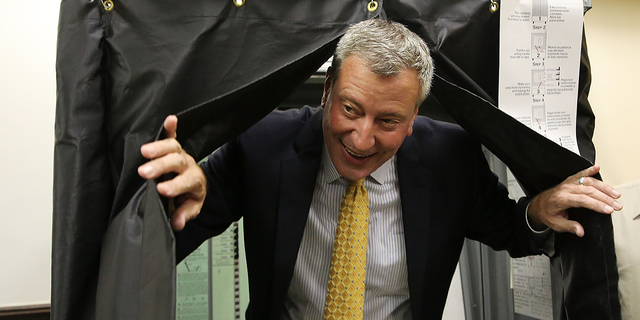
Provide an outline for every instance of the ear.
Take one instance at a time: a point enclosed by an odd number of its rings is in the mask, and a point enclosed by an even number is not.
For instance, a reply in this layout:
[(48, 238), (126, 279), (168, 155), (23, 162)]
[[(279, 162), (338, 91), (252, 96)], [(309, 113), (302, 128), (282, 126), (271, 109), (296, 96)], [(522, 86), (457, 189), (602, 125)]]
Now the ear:
[(326, 103), (329, 98), (330, 93), (333, 79), (333, 67), (329, 67), (326, 72), (322, 99), (321, 102), (321, 106), (324, 110)]
[(413, 128), (414, 122), (418, 114), (419, 110), (419, 106), (417, 106), (415, 111), (410, 123), (409, 126), (407, 133), (407, 136), (411, 136), (413, 132)]

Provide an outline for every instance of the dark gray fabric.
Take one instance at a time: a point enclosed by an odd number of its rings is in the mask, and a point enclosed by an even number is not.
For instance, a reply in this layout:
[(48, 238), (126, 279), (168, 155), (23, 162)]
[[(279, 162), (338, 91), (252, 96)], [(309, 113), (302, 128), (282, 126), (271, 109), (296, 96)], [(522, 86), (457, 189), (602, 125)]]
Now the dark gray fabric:
[(163, 319), (175, 314), (175, 303), (157, 303), (163, 301), (170, 302), (175, 300), (175, 258), (174, 251), (175, 241), (167, 219), (161, 214), (164, 210), (160, 197), (156, 190), (156, 183), (151, 179), (134, 195), (126, 208), (113, 219), (104, 237), (97, 292), (96, 319)]

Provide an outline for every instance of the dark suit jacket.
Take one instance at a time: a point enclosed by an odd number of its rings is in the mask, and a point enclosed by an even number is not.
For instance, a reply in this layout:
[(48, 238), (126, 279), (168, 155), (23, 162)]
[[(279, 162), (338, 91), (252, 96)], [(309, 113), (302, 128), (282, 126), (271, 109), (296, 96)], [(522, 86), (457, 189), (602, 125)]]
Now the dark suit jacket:
[[(180, 260), (204, 240), (225, 230), (231, 222), (244, 217), (246, 255), (250, 288), (250, 303), (247, 313), (249, 319), (276, 319), (282, 314), (286, 297), (313, 194), (315, 182), (320, 163), (323, 141), (321, 123), (322, 109), (306, 108), (273, 113), (215, 153), (202, 167), (208, 177), (209, 193), (199, 217), (188, 224), (184, 231), (177, 233), (177, 252)], [(479, 144), (458, 126), (434, 121), (424, 117), (417, 117), (413, 135), (406, 138), (397, 155), (397, 165), (403, 214), (411, 305), (414, 319), (440, 319), (451, 279), (454, 272), (465, 237), (478, 240), (498, 250), (507, 249), (513, 257), (538, 253), (524, 218), (527, 201), (516, 203), (508, 198), (506, 190), (489, 169)]]

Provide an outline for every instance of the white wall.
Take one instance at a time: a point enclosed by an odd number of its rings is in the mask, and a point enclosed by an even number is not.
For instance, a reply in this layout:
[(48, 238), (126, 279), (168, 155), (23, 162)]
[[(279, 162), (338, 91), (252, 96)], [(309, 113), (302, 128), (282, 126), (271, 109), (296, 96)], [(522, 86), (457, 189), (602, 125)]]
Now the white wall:
[[(0, 0), (0, 107), (2, 112), (0, 166), (0, 202), (2, 206), (0, 231), (0, 307), (48, 303), (50, 299), (50, 251), (51, 239), (53, 132), (55, 105), (55, 52), (59, 1), (43, 0)], [(640, 112), (635, 95), (639, 90), (637, 78), (640, 74), (640, 64), (637, 58), (640, 52), (640, 23), (637, 17), (640, 13), (640, 0), (593, 0), (594, 8), (584, 17), (594, 77), (590, 99), (596, 114), (596, 134), (597, 162), (603, 166), (602, 172), (606, 181), (613, 185), (640, 179)]]
[[(596, 127), (594, 141), (596, 148), (596, 162), (602, 165), (602, 176), (605, 181), (613, 186), (640, 179), (640, 95), (640, 84), (639, 80), (640, 74), (640, 0), (593, 0), (593, 9), (585, 15), (585, 25), (589, 54), (591, 60), (593, 80), (591, 93), (589, 99), (596, 115)], [(621, 201), (624, 205), (624, 195)]]
[(2, 114), (0, 129), (0, 202), (1, 206), (0, 241), (0, 307), (21, 305), (50, 303), (50, 294), (52, 183), (53, 135), (55, 104), (55, 54), (59, 1), (34, 0), (28, 1), (0, 0), (0, 106)]

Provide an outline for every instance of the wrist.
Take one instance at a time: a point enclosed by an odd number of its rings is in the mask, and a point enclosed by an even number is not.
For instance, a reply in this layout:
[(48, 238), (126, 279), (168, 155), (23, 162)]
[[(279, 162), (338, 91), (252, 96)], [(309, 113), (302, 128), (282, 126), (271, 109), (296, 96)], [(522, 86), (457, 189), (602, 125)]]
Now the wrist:
[(536, 210), (535, 209), (534, 199), (532, 202), (527, 205), (526, 212), (526, 220), (528, 225), (531, 230), (539, 232), (544, 231), (548, 229), (548, 226), (543, 223), (539, 217)]

